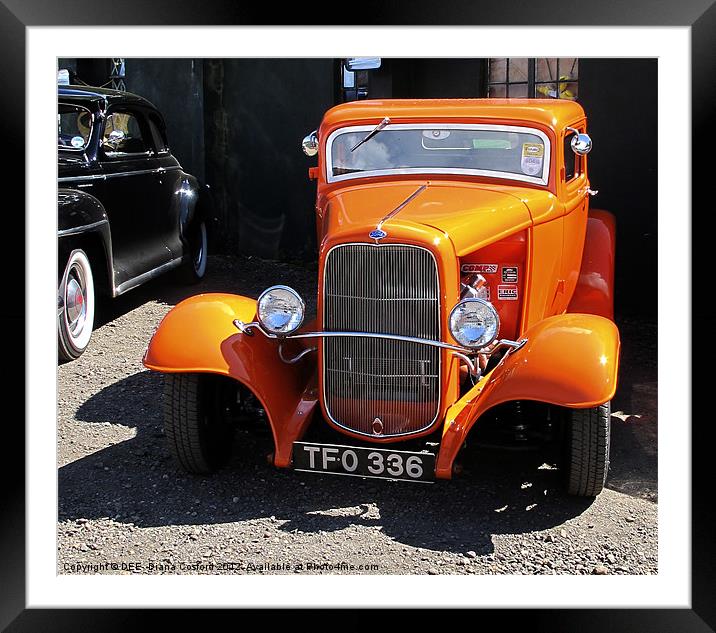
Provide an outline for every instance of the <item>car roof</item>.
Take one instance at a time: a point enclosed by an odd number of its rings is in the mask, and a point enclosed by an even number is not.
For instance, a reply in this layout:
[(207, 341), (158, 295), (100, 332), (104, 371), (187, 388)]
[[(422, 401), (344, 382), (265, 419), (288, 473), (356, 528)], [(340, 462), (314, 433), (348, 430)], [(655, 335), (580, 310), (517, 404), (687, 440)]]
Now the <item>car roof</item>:
[(335, 106), (325, 113), (322, 125), (330, 127), (351, 122), (365, 121), (366, 122), (379, 121), (386, 116), (392, 119), (409, 119), (413, 121), (424, 119), (444, 119), (468, 120), (473, 118), (517, 121), (527, 123), (538, 123), (550, 128), (557, 130), (585, 117), (584, 111), (579, 103), (564, 99), (387, 99), (354, 101)]
[(156, 110), (155, 106), (145, 98), (130, 92), (116, 90), (105, 88), (89, 86), (71, 85), (62, 85), (58, 87), (58, 98), (68, 100), (75, 102), (94, 103), (104, 102), (108, 105), (119, 103), (141, 105)]

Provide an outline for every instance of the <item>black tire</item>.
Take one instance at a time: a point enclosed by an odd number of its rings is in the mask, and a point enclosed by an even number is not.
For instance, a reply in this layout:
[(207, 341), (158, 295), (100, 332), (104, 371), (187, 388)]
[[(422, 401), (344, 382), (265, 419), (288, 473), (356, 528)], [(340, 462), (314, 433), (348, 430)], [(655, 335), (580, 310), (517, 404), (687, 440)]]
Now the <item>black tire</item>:
[(195, 219), (187, 229), (186, 236), (187, 248), (182, 266), (182, 275), (186, 283), (195, 284), (202, 280), (206, 273), (208, 261), (208, 238), (206, 222), (202, 219)]
[(90, 261), (84, 250), (76, 249), (70, 253), (59, 280), (58, 289), (58, 359), (65, 362), (77, 359), (83, 354), (89, 344), (92, 333), (95, 311), (95, 292), (93, 276)]
[(587, 409), (565, 409), (566, 426), (565, 431), (565, 451), (567, 490), (570, 495), (590, 497), (596, 497), (603, 489), (609, 469), (610, 443), (610, 424), (611, 410), (610, 401), (600, 406)]
[(224, 401), (221, 396), (221, 390), (227, 383), (223, 377), (206, 374), (167, 374), (165, 378), (164, 401), (164, 428), (171, 452), (178, 463), (185, 471), (196, 474), (207, 474), (215, 471), (226, 464), (231, 455), (234, 426), (222, 409)]

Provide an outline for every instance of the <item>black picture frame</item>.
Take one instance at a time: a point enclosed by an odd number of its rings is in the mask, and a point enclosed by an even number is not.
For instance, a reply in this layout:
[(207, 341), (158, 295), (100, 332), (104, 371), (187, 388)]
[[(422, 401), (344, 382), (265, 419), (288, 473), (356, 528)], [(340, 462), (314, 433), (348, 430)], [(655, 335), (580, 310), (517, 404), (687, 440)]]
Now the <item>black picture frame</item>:
[[(514, 4), (463, 0), (448, 5), (420, 0), (402, 6), (395, 2), (362, 2), (359, 15), (352, 11), (347, 21), (366, 24), (463, 25), (496, 25), (691, 26), (692, 138), (692, 207), (701, 199), (709, 204), (699, 218), (702, 229), (693, 234), (707, 240), (710, 233), (704, 223), (713, 204), (706, 195), (713, 158), (708, 133), (716, 101), (716, 7), (711, 0), (682, 0), (678, 3), (637, 0), (627, 3), (580, 3), (556, 0)], [(284, 5), (279, 13), (275, 7), (224, 0), (200, 2), (124, 0), (50, 3), (39, 0), (1, 0), (0, 8), (3, 36), (0, 40), (2, 77), (6, 92), (1, 107), (4, 121), (25, 121), (25, 51), (26, 27), (44, 26), (118, 25), (117, 15), (123, 25), (263, 25), (278, 15), (297, 24), (335, 24), (343, 21), (334, 9), (314, 4)], [(474, 616), (477, 626), (499, 625), (502, 630), (597, 631), (605, 630), (699, 632), (716, 630), (716, 548), (711, 458), (714, 436), (712, 416), (705, 416), (692, 426), (692, 597), (690, 609), (557, 609), (483, 610)], [(24, 382), (24, 337), (16, 335), (2, 337), (6, 361), (4, 402), (20, 409), (5, 416), (4, 435), (2, 527), (0, 533), (0, 626), (9, 631), (125, 631), (133, 626), (166, 628), (172, 615), (165, 610), (25, 609), (25, 505), (24, 456), (25, 438), (23, 402), (15, 395), (24, 392), (24, 384), (13, 389), (10, 379)], [(24, 205), (25, 162), (23, 125), (4, 125), (6, 154), (5, 179), (14, 191), (14, 209)], [(695, 242), (692, 247), (692, 289), (707, 289), (708, 254), (714, 246)], [(16, 212), (4, 214), (6, 232), (20, 251), (24, 251), (24, 215)], [(692, 331), (704, 337), (701, 345), (710, 346), (707, 333), (713, 331), (713, 319), (707, 312), (692, 311)], [(24, 309), (0, 315), (1, 332), (24, 332)], [(211, 613), (185, 610), (180, 613), (182, 628), (206, 626)], [(710, 372), (699, 372), (694, 362), (692, 374), (692, 392), (695, 397), (709, 392)], [(17, 298), (16, 276), (12, 303), (24, 306)], [(677, 344), (691, 345), (691, 340), (681, 338)], [(25, 252), (19, 252), (14, 261), (23, 261)], [(678, 262), (685, 272), (690, 262)], [(664, 423), (689, 423), (686, 419)], [(272, 618), (268, 627), (279, 624)]]

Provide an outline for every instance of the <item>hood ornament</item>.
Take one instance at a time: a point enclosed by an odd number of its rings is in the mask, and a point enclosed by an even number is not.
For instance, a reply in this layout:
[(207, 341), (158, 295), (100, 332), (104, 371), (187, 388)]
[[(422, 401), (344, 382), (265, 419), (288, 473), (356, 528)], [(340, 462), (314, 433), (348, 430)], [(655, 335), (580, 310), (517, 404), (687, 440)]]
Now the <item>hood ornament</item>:
[(392, 218), (396, 215), (410, 202), (427, 188), (429, 183), (422, 185), (394, 209), (379, 221), (375, 229), (369, 233), (369, 237), (377, 241), (387, 236), (386, 232), (382, 230), (382, 225), (388, 220)]

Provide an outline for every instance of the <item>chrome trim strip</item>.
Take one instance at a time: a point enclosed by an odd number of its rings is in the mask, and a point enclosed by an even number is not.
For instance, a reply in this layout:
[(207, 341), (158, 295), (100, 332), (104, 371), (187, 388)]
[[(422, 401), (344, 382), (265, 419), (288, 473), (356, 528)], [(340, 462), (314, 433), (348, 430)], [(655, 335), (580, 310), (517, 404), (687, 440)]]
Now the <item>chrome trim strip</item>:
[(318, 331), (297, 333), (280, 336), (265, 330), (258, 321), (246, 323), (236, 318), (232, 323), (240, 332), (249, 336), (253, 336), (253, 328), (257, 329), (267, 338), (280, 340), (289, 339), (314, 338), (343, 337), (383, 338), (427, 345), (449, 350), (457, 354), (471, 355), (484, 354), (491, 354), (500, 347), (510, 347), (512, 351), (517, 351), (527, 343), (528, 339), (524, 338), (517, 341), (506, 339), (501, 339), (495, 342), (488, 348), (472, 349), (434, 340), (390, 334), (362, 332)]
[(115, 288), (114, 296), (117, 296), (138, 286), (181, 264), (183, 258), (175, 258), (151, 270), (141, 274), (124, 282)]
[(470, 372), (471, 376), (478, 376), (478, 369), (476, 369), (475, 364), (471, 358), (465, 354), (461, 352), (453, 350), (453, 354), (457, 357), (463, 360), (468, 365)]
[(427, 124), (391, 124), (386, 126), (383, 131), (404, 129), (457, 130), (466, 129), (490, 131), (507, 131), (529, 133), (538, 136), (544, 141), (545, 149), (542, 177), (538, 178), (511, 172), (456, 168), (412, 168), (376, 170), (345, 174), (337, 176), (332, 176), (332, 145), (336, 137), (343, 133), (369, 131), (375, 127), (370, 125), (351, 126), (339, 128), (330, 134), (326, 142), (326, 153), (325, 157), (326, 173), (326, 179), (328, 183), (363, 178), (392, 175), (444, 174), (481, 176), (497, 178), (504, 180), (514, 180), (546, 186), (549, 180), (551, 155), (551, 144), (546, 134), (539, 129), (515, 125), (466, 124), (446, 123), (436, 123)]
[(162, 175), (167, 172), (171, 171), (180, 170), (181, 166), (172, 166), (170, 167), (162, 167), (150, 169), (122, 172), (102, 174), (97, 174), (85, 176), (74, 176), (58, 178), (58, 182), (97, 180), (102, 180), (119, 177), (152, 174)]
[(109, 224), (107, 218), (99, 221), (89, 224), (78, 227), (69, 228), (69, 229), (58, 230), (57, 234), (59, 238), (60, 237), (70, 235), (79, 234), (105, 224)]
[(109, 159), (134, 159), (149, 158), (155, 156), (153, 150), (147, 150), (143, 152), (132, 152), (110, 151), (103, 150), (105, 156)]
[(64, 182), (77, 181), (103, 180), (106, 178), (105, 174), (92, 174), (94, 175), (78, 176), (62, 177), (57, 179), (58, 183)]
[(317, 351), (317, 347), (313, 347), (307, 348), (294, 357), (290, 358), (286, 358), (283, 352), (282, 344), (279, 344), (278, 351), (279, 356), (282, 362), (286, 364), (294, 364), (310, 353)]
[(376, 226), (376, 230), (381, 230), (384, 223), (394, 217), (414, 199), (426, 189), (427, 189), (428, 184), (422, 185), (394, 209), (386, 215), (380, 220)]
[(523, 347), (528, 341), (527, 337), (522, 339), (515, 341), (507, 339), (501, 339), (495, 342), (495, 346), (493, 350), (501, 346), (507, 346), (511, 348), (510, 352), (511, 351), (516, 351)]
[(310, 332), (290, 335), (286, 338), (321, 338), (344, 337), (358, 337), (384, 339), (416, 343), (453, 351), (463, 353), (476, 353), (472, 350), (440, 341), (392, 334), (357, 332), (327, 332)]

